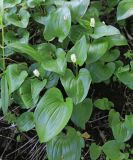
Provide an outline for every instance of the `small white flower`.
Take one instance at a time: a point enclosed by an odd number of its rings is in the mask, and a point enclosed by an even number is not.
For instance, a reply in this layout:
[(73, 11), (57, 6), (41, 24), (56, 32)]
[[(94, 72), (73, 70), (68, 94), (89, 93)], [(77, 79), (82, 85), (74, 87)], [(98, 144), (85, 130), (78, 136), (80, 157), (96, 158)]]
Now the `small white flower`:
[(92, 18), (90, 20), (90, 26), (94, 28), (95, 26), (95, 20), (96, 19)]
[(71, 54), (71, 61), (74, 63), (76, 63), (76, 55), (75, 54)]
[(40, 75), (39, 71), (36, 69), (33, 71), (33, 74), (37, 77), (41, 76)]
[(67, 20), (68, 18), (68, 16), (66, 15), (64, 15), (64, 20)]
[(104, 20), (102, 23), (105, 24)]

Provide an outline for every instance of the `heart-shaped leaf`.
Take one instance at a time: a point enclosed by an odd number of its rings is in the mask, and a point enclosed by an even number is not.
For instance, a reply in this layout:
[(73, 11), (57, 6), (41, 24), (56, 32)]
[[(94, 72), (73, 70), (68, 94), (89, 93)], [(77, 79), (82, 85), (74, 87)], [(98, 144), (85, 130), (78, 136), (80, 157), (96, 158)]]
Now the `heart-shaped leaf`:
[(7, 15), (6, 19), (9, 23), (14, 25), (15, 26), (22, 28), (26, 28), (28, 24), (30, 15), (29, 12), (23, 9), (20, 9), (20, 10), (17, 15), (16, 13), (15, 13)]
[(102, 147), (97, 145), (94, 143), (92, 143), (89, 150), (90, 150), (90, 154), (91, 160), (97, 160), (99, 157), (102, 151)]
[(88, 48), (85, 36), (81, 36), (83, 37), (78, 41), (75, 43), (75, 44), (70, 50), (67, 55), (68, 61), (71, 62), (71, 58), (70, 58), (72, 54), (75, 54), (76, 56), (76, 64), (79, 64), (77, 65), (82, 66), (86, 60), (87, 58), (87, 50)]
[(72, 98), (75, 105), (76, 104), (77, 104), (83, 101), (87, 95), (87, 93), (88, 93), (91, 82), (91, 78), (90, 74), (88, 70), (83, 68), (84, 69), (80, 69), (79, 74), (77, 77), (75, 77), (70, 69), (67, 69), (67, 70), (64, 76), (61, 77), (61, 82), (68, 96)]
[(9, 64), (6, 70), (6, 75), (9, 87), (9, 94), (13, 93), (13, 92), (19, 88), (24, 81), (25, 79), (28, 75), (27, 70), (26, 72), (27, 68), (25, 65), (21, 64), (11, 64), (10, 66)]
[(27, 79), (22, 85), (16, 93), (14, 93), (14, 98), (18, 104), (21, 104), (19, 105), (23, 108), (26, 108), (27, 109), (35, 106), (39, 98), (39, 95), (42, 90), (45, 86), (47, 81), (45, 79), (42, 81), (41, 81), (37, 79)]
[(70, 11), (67, 7), (63, 6), (64, 7), (59, 8), (55, 11), (54, 11), (48, 15), (45, 26), (44, 35), (44, 37), (47, 41), (51, 41), (52, 40), (56, 37), (58, 37), (60, 42), (62, 42), (67, 36), (70, 30), (71, 24), (71, 16)]
[(56, 51), (55, 55), (56, 57), (54, 60), (51, 56), (47, 57), (47, 60), (46, 57), (43, 63), (43, 66), (45, 70), (54, 72), (59, 74), (64, 75), (64, 74), (66, 70), (67, 65), (66, 58), (66, 54), (64, 50), (60, 48), (59, 47)]
[(103, 39), (97, 39), (99, 40), (95, 40), (92, 44), (91, 43), (88, 50), (87, 63), (88, 64), (93, 63), (100, 59), (106, 52), (108, 48), (108, 42)]
[(120, 1), (120, 2), (117, 9), (117, 20), (122, 20), (127, 18), (133, 15), (133, 1), (131, 0), (124, 0)]
[(131, 89), (133, 89), (133, 82), (132, 84), (133, 80), (133, 72), (131, 71), (126, 71), (124, 72), (120, 72), (122, 73), (118, 72), (116, 74), (117, 78), (124, 84), (130, 88)]
[(118, 143), (114, 140), (110, 140), (112, 141), (107, 141), (103, 146), (103, 148), (102, 146), (103, 151), (108, 158), (112, 160), (123, 160), (124, 158), (124, 152), (123, 154), (120, 150), (124, 148), (124, 144), (122, 143)]
[(104, 64), (99, 61), (97, 62), (87, 66), (88, 70), (89, 70), (92, 77), (92, 81), (95, 83), (98, 83), (106, 80), (110, 78), (114, 72), (115, 70), (115, 63), (111, 62), (106, 64)]
[(71, 116), (72, 112), (73, 106), (71, 98), (67, 98), (65, 103), (63, 97), (59, 89), (55, 88), (52, 88), (48, 90), (41, 99), (37, 106), (37, 107), (34, 114), (35, 120), (35, 124), (38, 136), (39, 136), (40, 142), (47, 142), (61, 132), (61, 131), (65, 126), (68, 122)]
[(84, 147), (84, 141), (81, 136), (77, 133), (75, 129), (70, 127), (65, 128), (67, 129), (67, 134), (61, 133), (50, 141), (50, 142), (47, 143), (47, 149), (48, 159), (51, 160), (62, 160), (60, 159), (67, 160), (80, 160), (81, 152), (81, 148)]
[(93, 104), (91, 99), (86, 98), (85, 100), (77, 105), (74, 106), (72, 115), (71, 119), (73, 123), (77, 125), (77, 126), (83, 128), (81, 129), (85, 129), (85, 123), (89, 120), (92, 113), (93, 108)]

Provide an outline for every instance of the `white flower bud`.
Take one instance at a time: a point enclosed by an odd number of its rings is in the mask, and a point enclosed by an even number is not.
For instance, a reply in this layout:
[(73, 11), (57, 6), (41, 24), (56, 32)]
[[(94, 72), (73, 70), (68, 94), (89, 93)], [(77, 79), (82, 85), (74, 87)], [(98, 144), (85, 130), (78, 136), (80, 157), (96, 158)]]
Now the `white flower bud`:
[(69, 18), (68, 17), (67, 15), (64, 15), (64, 19), (65, 21)]
[(92, 18), (90, 20), (90, 26), (94, 28), (95, 26), (95, 20), (96, 19)]
[(104, 20), (102, 23), (105, 24)]
[(75, 54), (71, 54), (71, 61), (74, 63), (76, 63), (76, 55)]
[(37, 77), (41, 76), (40, 75), (39, 71), (36, 69), (33, 71), (33, 74)]

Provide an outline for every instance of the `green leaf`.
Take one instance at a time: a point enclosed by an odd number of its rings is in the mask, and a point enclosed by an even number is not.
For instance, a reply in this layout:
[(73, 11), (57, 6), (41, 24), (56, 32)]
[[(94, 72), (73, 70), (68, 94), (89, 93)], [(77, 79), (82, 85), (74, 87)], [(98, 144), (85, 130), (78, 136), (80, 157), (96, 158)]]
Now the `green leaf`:
[(44, 38), (48, 41), (50, 41), (54, 39), (56, 37), (58, 37), (60, 42), (61, 42), (66, 38), (69, 33), (71, 25), (71, 16), (70, 11), (67, 7), (63, 6), (64, 7), (59, 8), (55, 11), (54, 11), (48, 15), (45, 26), (44, 34)]
[(127, 129), (128, 128), (126, 128), (124, 123), (120, 122), (120, 123), (117, 124), (117, 123), (112, 126), (113, 135), (117, 142), (120, 143), (125, 142), (130, 139), (132, 135)]
[(45, 70), (50, 71), (57, 73), (61, 75), (65, 75), (64, 74), (66, 70), (67, 65), (66, 58), (66, 54), (64, 50), (60, 48), (57, 49), (55, 54), (56, 58), (54, 59), (50, 56), (46, 58), (45, 59), (43, 63), (43, 66)]
[(21, 105), (20, 106), (23, 108), (26, 108), (27, 109), (35, 106), (39, 98), (39, 95), (42, 90), (45, 86), (47, 81), (45, 79), (42, 81), (41, 81), (37, 79), (29, 79), (25, 80), (25, 81), (19, 89), (14, 95), (14, 97), (17, 103)]
[(101, 153), (102, 149), (102, 147), (97, 145), (94, 143), (92, 143), (89, 150), (90, 150), (90, 154), (91, 160), (97, 160), (99, 157)]
[(4, 8), (11, 8), (15, 6), (20, 3), (21, 3), (22, 0), (4, 0)]
[(131, 0), (124, 0), (120, 1), (120, 2), (117, 9), (117, 20), (122, 20), (127, 18), (133, 15), (133, 1)]
[(17, 126), (18, 127), (20, 131), (26, 132), (34, 128), (34, 116), (33, 112), (26, 112), (22, 114), (17, 118), (16, 122)]
[(7, 113), (8, 108), (9, 104), (9, 93), (7, 79), (5, 75), (3, 75), (1, 81), (1, 101), (2, 109), (4, 114)]
[(113, 108), (114, 106), (114, 105), (110, 100), (109, 102), (108, 98), (101, 98), (103, 99), (99, 99), (94, 102), (95, 107), (96, 107), (102, 110), (110, 110), (112, 106)]
[(17, 13), (19, 14), (14, 13), (7, 16), (6, 19), (8, 22), (9, 23), (14, 25), (15, 26), (22, 28), (26, 28), (29, 22), (29, 18), (30, 16), (29, 12), (21, 8), (19, 12)]
[(80, 160), (81, 153), (81, 149), (84, 145), (84, 141), (83, 140), (79, 134), (80, 133), (77, 133), (75, 129), (70, 127), (67, 127), (66, 130), (67, 130), (67, 134), (61, 133), (50, 141), (50, 142), (47, 143), (47, 149), (48, 159), (51, 160), (62, 160), (60, 159), (67, 160)]
[[(121, 72), (119, 73), (119, 70), (118, 70), (118, 72), (116, 72), (116, 75), (117, 77), (122, 83), (129, 87), (130, 89), (133, 89), (133, 83), (132, 83), (132, 80), (133, 80), (133, 72), (132, 71), (125, 71), (125, 72)], [(123, 67), (122, 67), (123, 68)], [(119, 69), (119, 68), (118, 69)]]
[(10, 66), (9, 64), (6, 70), (6, 75), (9, 87), (9, 94), (13, 93), (13, 92), (19, 88), (24, 81), (25, 79), (28, 75), (27, 70), (26, 72), (27, 68), (25, 65), (21, 64), (11, 64)]
[(118, 49), (114, 49), (109, 51), (105, 54), (104, 55), (101, 59), (102, 61), (107, 62), (112, 62), (116, 60), (120, 55), (120, 51)]
[(69, 62), (71, 62), (71, 58), (70, 58), (72, 54), (75, 54), (76, 56), (76, 64), (79, 64), (77, 65), (82, 66), (86, 60), (87, 58), (87, 50), (88, 48), (85, 36), (81, 36), (83, 37), (78, 41), (76, 42), (74, 46), (69, 50), (71, 51), (68, 51), (67, 56)]
[(39, 54), (37, 50), (34, 49), (34, 48), (27, 44), (19, 43), (21, 42), (15, 42), (17, 43), (13, 43), (9, 45), (8, 46), (14, 49), (16, 52), (21, 53), (25, 53), (26, 54), (35, 60), (39, 62), (42, 62), (44, 59), (44, 57)]
[(108, 118), (109, 124), (111, 128), (115, 125), (120, 123), (120, 113), (115, 111), (114, 109), (111, 109), (109, 113), (109, 117)]
[(114, 160), (123, 160), (124, 156), (124, 154), (120, 151), (124, 146), (123, 142), (122, 144), (120, 143), (118, 143), (114, 140), (110, 140), (112, 141), (108, 141), (103, 145), (102, 149), (103, 147), (103, 151), (109, 159)]
[(104, 37), (105, 41), (109, 41), (108, 42), (109, 47), (108, 45), (109, 49), (115, 46), (123, 46), (128, 44), (126, 39), (123, 35), (119, 34), (120, 35), (115, 35)]
[(86, 97), (89, 90), (89, 89), (91, 82), (91, 77), (89, 71), (86, 69), (82, 68), (81, 70), (80, 68), (79, 75), (76, 77), (75, 77), (70, 69), (67, 69), (67, 70), (64, 76), (61, 77), (61, 82), (68, 96), (72, 98), (75, 105), (76, 104), (81, 103), (85, 98)]
[(85, 123), (89, 120), (92, 113), (93, 108), (93, 104), (91, 99), (87, 98), (85, 100), (77, 105), (74, 106), (72, 115), (71, 119), (73, 123), (77, 125), (77, 126), (83, 128), (81, 129), (85, 129)]
[(110, 25), (106, 25), (102, 23), (98, 23), (97, 25), (96, 23), (96, 26), (94, 30), (94, 33), (92, 34), (91, 35), (92, 38), (96, 39), (106, 36), (119, 35), (120, 33), (120, 31), (116, 28)]
[(72, 112), (73, 106), (71, 98), (67, 98), (65, 103), (63, 97), (59, 89), (55, 88), (52, 88), (48, 90), (41, 99), (37, 106), (37, 107), (34, 114), (35, 120), (35, 126), (41, 143), (43, 142), (47, 142), (60, 133), (63, 128), (65, 127), (69, 120), (71, 116)]
[(100, 59), (106, 52), (108, 48), (108, 42), (103, 39), (100, 39), (93, 41), (92, 45), (91, 43), (88, 50), (87, 63), (88, 64), (93, 63)]
[(33, 8), (40, 5), (42, 2), (45, 2), (45, 0), (27, 0), (26, 2), (28, 6), (29, 7)]
[(90, 72), (92, 79), (93, 82), (95, 83), (99, 83), (103, 81), (108, 80), (113, 74), (115, 70), (115, 63), (111, 62), (106, 64), (102, 63), (99, 61), (97, 62), (92, 64), (87, 66), (87, 67)]
[(125, 126), (129, 132), (130, 131), (133, 135), (133, 114), (129, 115), (126, 115), (125, 118), (125, 123), (124, 121)]
[(90, 0), (72, 0), (74, 1), (66, 2), (66, 4), (70, 9), (72, 15), (72, 19), (75, 21), (76, 20), (80, 18), (78, 17), (82, 17), (85, 13), (90, 3)]

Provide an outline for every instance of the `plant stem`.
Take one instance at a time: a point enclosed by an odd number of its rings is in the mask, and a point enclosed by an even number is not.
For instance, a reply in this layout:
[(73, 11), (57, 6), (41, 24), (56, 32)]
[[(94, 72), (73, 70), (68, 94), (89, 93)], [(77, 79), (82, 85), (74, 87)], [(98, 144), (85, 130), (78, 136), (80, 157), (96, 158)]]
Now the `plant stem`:
[(2, 41), (1, 47), (2, 49), (2, 57), (3, 61), (2, 59), (3, 70), (5, 70), (5, 55), (4, 42), (4, 31), (3, 18), (4, 13), (3, 6), (3, 2), (2, 5), (0, 8), (2, 8), (2, 10), (0, 16), (1, 16), (0, 19), (0, 24), (2, 32), (2, 37), (1, 35)]
[(76, 65), (76, 78), (78, 75), (78, 65), (76, 63), (75, 67)]

